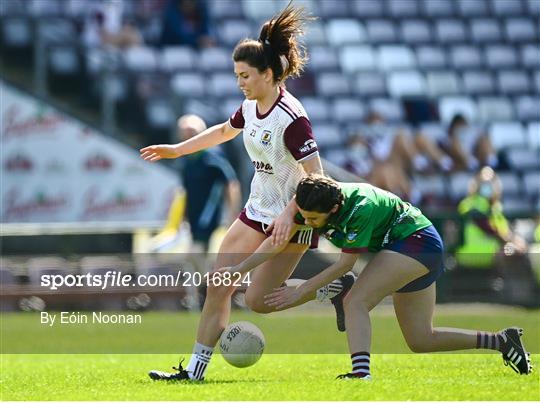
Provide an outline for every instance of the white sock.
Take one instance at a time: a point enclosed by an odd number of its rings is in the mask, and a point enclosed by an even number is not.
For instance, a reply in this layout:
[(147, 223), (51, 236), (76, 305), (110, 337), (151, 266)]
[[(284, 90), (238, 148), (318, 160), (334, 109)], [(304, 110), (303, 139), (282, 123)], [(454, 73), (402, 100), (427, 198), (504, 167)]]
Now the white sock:
[(189, 375), (190, 379), (199, 380), (203, 379), (214, 349), (213, 347), (209, 347), (196, 342), (194, 346), (192, 355), (186, 369)]
[(343, 286), (341, 281), (342, 280), (338, 279), (333, 281), (329, 284), (324, 286), (317, 290), (316, 295), (316, 300), (322, 302), (330, 299), (334, 297), (338, 294), (343, 290)]

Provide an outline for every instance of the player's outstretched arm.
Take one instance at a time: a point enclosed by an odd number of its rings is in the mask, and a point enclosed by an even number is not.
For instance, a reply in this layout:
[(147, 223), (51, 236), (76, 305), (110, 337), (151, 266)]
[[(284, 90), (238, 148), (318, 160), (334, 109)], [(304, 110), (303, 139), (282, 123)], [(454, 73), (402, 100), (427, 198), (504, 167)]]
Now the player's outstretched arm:
[(285, 309), (297, 305), (299, 301), (303, 301), (306, 297), (325, 285), (337, 279), (352, 269), (359, 255), (353, 254), (342, 253), (339, 261), (333, 264), (315, 276), (303, 283), (298, 288), (286, 287), (281, 287), (276, 289), (271, 293), (265, 296), (265, 303), (269, 306), (279, 310)]
[(186, 141), (175, 144), (164, 144), (148, 146), (140, 149), (140, 156), (145, 160), (151, 162), (159, 161), (161, 159), (172, 159), (191, 154), (204, 149), (223, 143), (232, 139), (242, 131), (232, 127), (229, 122), (225, 122), (211, 127)]

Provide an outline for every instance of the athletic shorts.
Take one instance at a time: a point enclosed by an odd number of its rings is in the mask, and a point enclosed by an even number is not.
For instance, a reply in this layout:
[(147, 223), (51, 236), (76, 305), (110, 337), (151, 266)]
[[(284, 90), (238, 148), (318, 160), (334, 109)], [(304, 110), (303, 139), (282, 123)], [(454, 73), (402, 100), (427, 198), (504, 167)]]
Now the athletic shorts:
[(408, 236), (407, 238), (390, 243), (383, 249), (391, 250), (413, 258), (423, 264), (430, 272), (412, 281), (397, 291), (401, 293), (418, 291), (426, 288), (436, 281), (444, 271), (443, 244), (441, 237), (433, 225), (432, 225)]
[[(288, 243), (302, 244), (309, 245), (311, 249), (316, 249), (318, 246), (319, 234), (310, 227), (306, 227), (299, 230), (292, 238)], [(239, 215), (240, 221), (257, 231), (264, 234), (268, 237), (271, 235), (272, 231), (266, 231), (268, 225), (251, 219), (247, 216), (244, 208)]]

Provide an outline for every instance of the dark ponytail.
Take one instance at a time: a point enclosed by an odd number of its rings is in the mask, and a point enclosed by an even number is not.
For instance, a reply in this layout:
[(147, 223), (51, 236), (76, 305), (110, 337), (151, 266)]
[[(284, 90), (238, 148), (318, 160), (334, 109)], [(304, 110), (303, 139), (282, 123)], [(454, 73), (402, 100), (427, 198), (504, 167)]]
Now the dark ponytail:
[(282, 12), (265, 23), (261, 30), (258, 41), (247, 39), (241, 41), (235, 48), (233, 52), (233, 58), (235, 62), (243, 61), (262, 72), (269, 68), (273, 71), (274, 82), (279, 83), (283, 82), (289, 77), (296, 77), (300, 76), (307, 61), (305, 47), (299, 43), (297, 37), (303, 33), (304, 23), (314, 18), (306, 15), (304, 9), (293, 7), (290, 2)]

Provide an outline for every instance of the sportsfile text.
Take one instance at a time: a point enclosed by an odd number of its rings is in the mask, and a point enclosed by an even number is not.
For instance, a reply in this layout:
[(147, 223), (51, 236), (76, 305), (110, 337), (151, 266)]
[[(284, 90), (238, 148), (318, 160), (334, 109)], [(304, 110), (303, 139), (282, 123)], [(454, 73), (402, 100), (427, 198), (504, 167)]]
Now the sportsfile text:
[(220, 275), (213, 273), (208, 273), (202, 274), (198, 272), (191, 272), (179, 270), (176, 275), (170, 274), (160, 274), (138, 275), (124, 274), (120, 271), (110, 270), (104, 273), (68, 274), (69, 275), (53, 274), (45, 274), (40, 277), (40, 287), (46, 287), (52, 291), (57, 290), (61, 287), (80, 287), (99, 288), (104, 291), (107, 288), (134, 287), (198, 287), (202, 285), (214, 285), (233, 286), (237, 287), (247, 285), (251, 282), (249, 274), (245, 276), (240, 273), (224, 273)]

